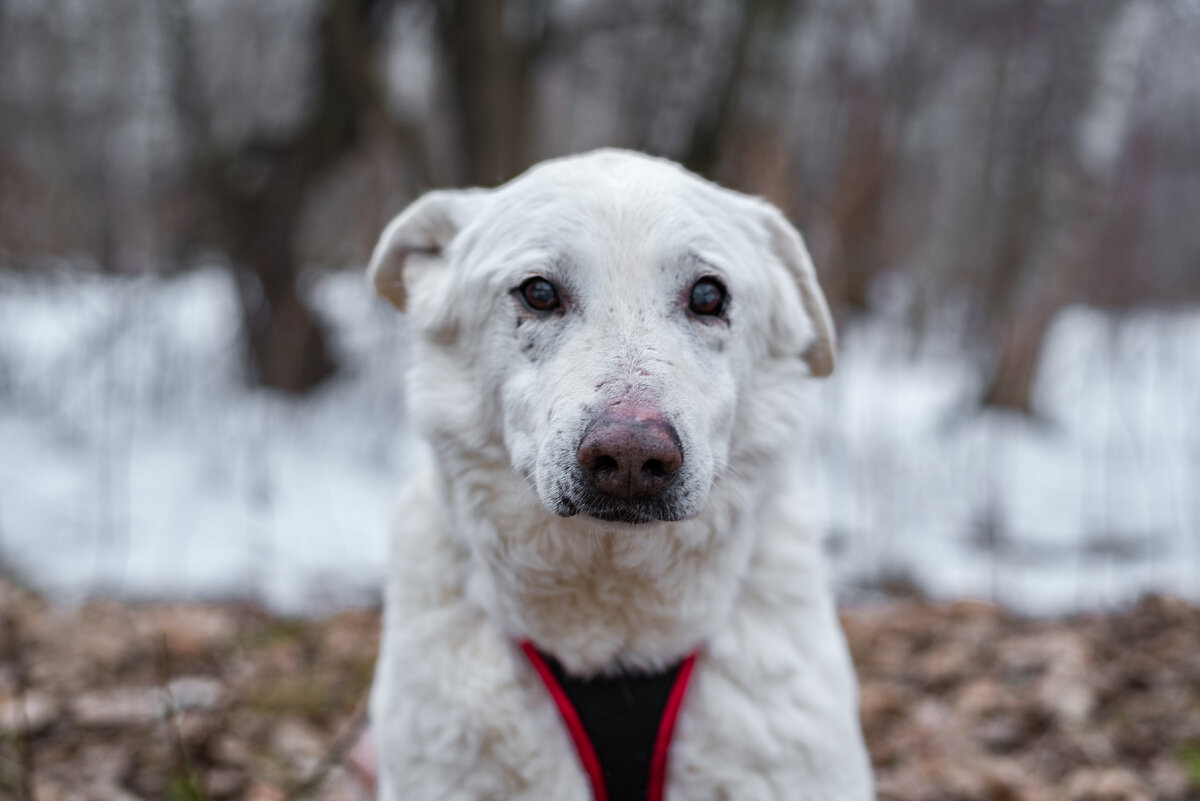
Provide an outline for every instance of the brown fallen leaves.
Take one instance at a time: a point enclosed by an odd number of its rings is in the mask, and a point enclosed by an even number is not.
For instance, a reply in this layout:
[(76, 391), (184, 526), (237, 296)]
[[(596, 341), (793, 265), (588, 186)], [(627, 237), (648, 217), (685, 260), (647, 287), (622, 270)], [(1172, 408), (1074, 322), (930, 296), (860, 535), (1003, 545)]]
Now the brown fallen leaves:
[(130, 605), (98, 600), (74, 609), (56, 608), (0, 579), (0, 799), (105, 801), (235, 799), (279, 801), (286, 798), (359, 799), (366, 797), (340, 759), (364, 719), (363, 705), (378, 645), (378, 615), (373, 612), (346, 612), (317, 622), (278, 619), (249, 604), (191, 605)]
[[(0, 578), (0, 799), (132, 801), (136, 799), (281, 801), (288, 798), (359, 800), (366, 797), (342, 758), (363, 720), (363, 704), (378, 644), (377, 613), (347, 612), (317, 622), (278, 619), (248, 604), (134, 605), (97, 601), (74, 609), (56, 608)], [(860, 674), (862, 715), (883, 801), (1200, 801), (1200, 611), (1174, 599), (1149, 599), (1124, 613), (1044, 623), (1015, 619), (994, 606), (968, 602), (940, 606), (913, 599), (845, 612), (843, 619)]]
[(1178, 600), (1149, 598), (1127, 612), (1105, 616), (1082, 616), (1059, 622), (1037, 622), (1015, 619), (994, 606), (967, 601), (940, 607), (916, 600), (898, 601), (876, 609), (846, 612), (843, 618), (861, 681), (861, 715), (877, 773), (879, 798), (888, 801), (939, 801), (951, 799), (1005, 801), (1192, 801), (1200, 800), (1200, 611)]

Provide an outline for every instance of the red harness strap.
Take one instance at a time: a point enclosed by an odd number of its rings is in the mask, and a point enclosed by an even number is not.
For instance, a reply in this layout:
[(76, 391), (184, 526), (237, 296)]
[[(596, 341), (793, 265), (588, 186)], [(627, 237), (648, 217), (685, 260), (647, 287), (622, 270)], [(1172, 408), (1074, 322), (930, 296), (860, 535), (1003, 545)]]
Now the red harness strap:
[(689, 654), (681, 665), (660, 722), (651, 763), (650, 777), (647, 792), (647, 801), (662, 801), (664, 791), (668, 753), (677, 716), (682, 704), (696, 658), (696, 653)]
[[(521, 642), (520, 646), (552, 698), (577, 752), (582, 767), (592, 785), (594, 801), (609, 801), (603, 768), (580, 716), (544, 658), (529, 642)], [(677, 717), (681, 707), (696, 657), (693, 652), (680, 665), (659, 721), (651, 759), (646, 794), (647, 801), (662, 801), (664, 789), (669, 749)]]

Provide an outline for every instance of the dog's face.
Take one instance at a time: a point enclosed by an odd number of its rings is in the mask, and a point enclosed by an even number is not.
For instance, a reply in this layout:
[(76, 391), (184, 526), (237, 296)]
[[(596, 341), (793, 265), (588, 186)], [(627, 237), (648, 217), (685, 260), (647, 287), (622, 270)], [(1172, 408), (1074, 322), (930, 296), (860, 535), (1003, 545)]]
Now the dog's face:
[[(787, 366), (779, 376), (795, 378), (804, 362), (815, 376), (832, 370), (833, 338), (828, 313), (800, 238), (776, 210), (762, 202), (721, 189), (663, 161), (615, 150), (545, 163), (499, 189), (432, 193), (418, 201), (390, 224), (375, 252), (369, 274), (381, 294), (411, 311), (430, 363), (414, 380), (445, 385), (457, 398), (446, 406), (471, 409), (471, 419), (446, 420), (436, 410), (415, 410), (421, 418), (466, 449), (501, 440), (510, 466), (533, 486), (542, 505), (559, 516), (585, 515), (600, 521), (627, 525), (687, 519), (703, 511), (714, 481), (737, 465), (740, 414), (788, 414), (747, 405), (744, 391), (769, 361)], [(434, 392), (417, 405), (441, 406)]]

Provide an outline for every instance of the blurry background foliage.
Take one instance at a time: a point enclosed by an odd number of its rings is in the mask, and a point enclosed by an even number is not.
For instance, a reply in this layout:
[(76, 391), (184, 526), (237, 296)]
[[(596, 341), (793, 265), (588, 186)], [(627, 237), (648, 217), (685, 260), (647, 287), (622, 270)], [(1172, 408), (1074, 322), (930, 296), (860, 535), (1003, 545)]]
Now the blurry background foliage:
[(772, 199), (804, 230), (843, 327), (873, 309), (881, 276), (903, 278), (905, 318), (915, 335), (948, 316), (979, 374), (979, 401), (1033, 412), (1032, 384), (1043, 340), (1060, 309), (1077, 301), (1113, 310), (1196, 301), (1200, 284), (1200, 2), (1178, 0), (466, 0), (0, 0), (0, 266), (32, 273), (72, 260), (112, 273), (175, 272), (217, 253), (237, 274), (248, 380), (300, 394), (338, 370), (336, 352), (297, 284), (303, 267), (360, 267), (385, 220), (423, 190), (439, 186), (500, 184), (543, 158), (612, 144), (667, 156), (721, 183)]

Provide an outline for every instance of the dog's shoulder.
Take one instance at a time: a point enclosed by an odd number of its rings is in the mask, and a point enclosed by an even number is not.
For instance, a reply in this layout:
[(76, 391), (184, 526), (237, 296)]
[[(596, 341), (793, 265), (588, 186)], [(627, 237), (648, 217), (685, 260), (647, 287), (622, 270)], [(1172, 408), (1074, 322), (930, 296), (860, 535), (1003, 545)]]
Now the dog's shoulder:
[(381, 651), (371, 698), (371, 718), (387, 724), (374, 727), (383, 771), (379, 794), (380, 799), (421, 798), (456, 799), (503, 798), (524, 801), (551, 797), (568, 801), (586, 801), (586, 788), (559, 733), (555, 710), (521, 660), (520, 651), (466, 595), (467, 555), (445, 531), (437, 489), (431, 472), (420, 473), (408, 484), (402, 496), (400, 522), (395, 529), (384, 616)]
[(856, 715), (856, 692), (851, 661), (828, 588), (818, 542), (794, 515), (792, 499), (779, 497), (763, 517), (764, 530), (730, 620), (711, 639), (701, 657), (679, 725), (679, 736), (673, 752), (672, 779), (677, 798), (710, 797), (713, 787), (726, 788), (729, 797), (864, 801), (872, 797), (870, 768)]

